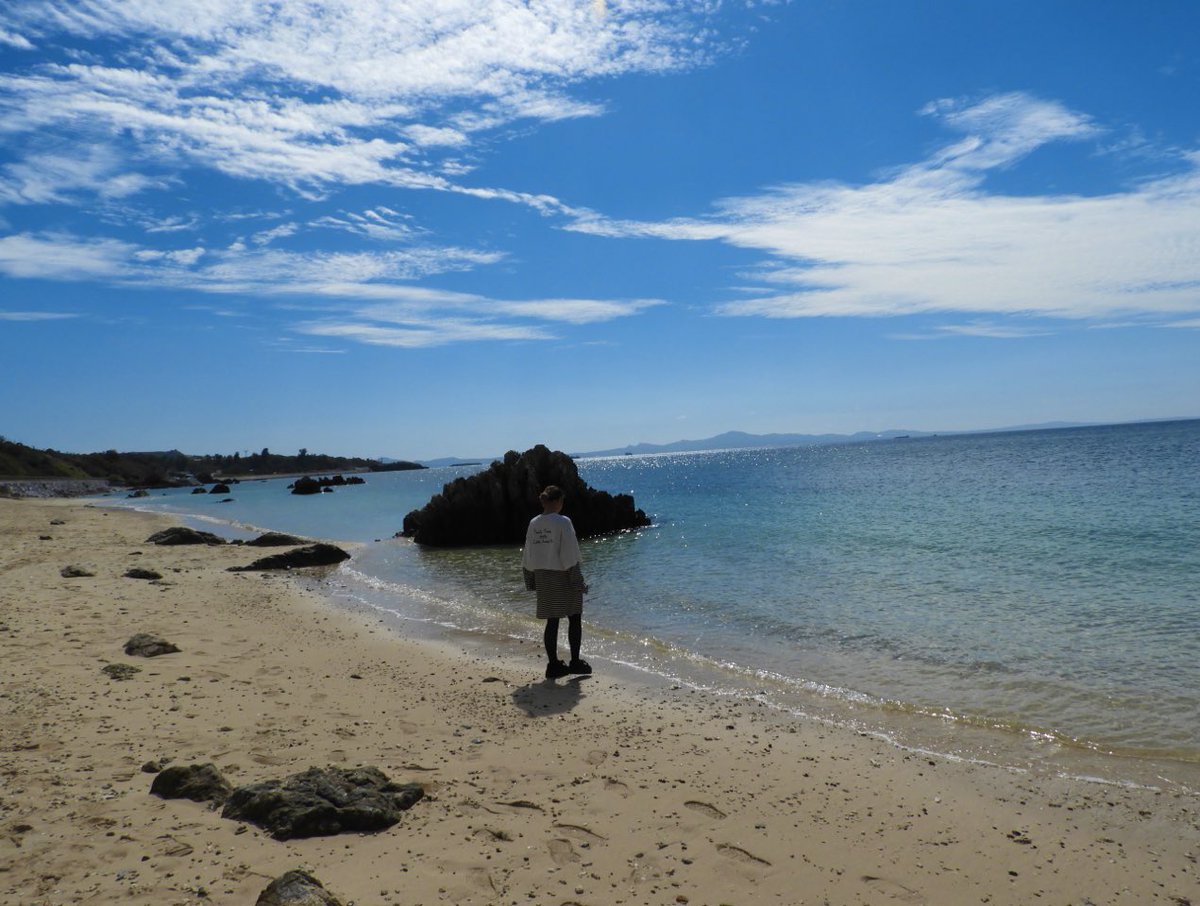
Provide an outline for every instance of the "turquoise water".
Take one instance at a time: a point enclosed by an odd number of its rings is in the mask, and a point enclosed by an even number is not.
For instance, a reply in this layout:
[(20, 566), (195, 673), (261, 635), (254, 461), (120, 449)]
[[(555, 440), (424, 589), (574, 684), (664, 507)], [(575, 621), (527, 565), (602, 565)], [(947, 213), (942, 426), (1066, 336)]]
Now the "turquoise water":
[[(732, 695), (753, 696), (773, 706), (901, 737), (908, 744), (990, 758), (996, 738), (1012, 742), (1005, 758), (1051, 757), (1062, 752), (1105, 752), (1200, 764), (1200, 420), (1047, 431), (937, 437), (847, 445), (580, 460), (580, 475), (595, 488), (630, 493), (654, 523), (643, 531), (585, 543), (587, 650), (595, 663), (609, 661)], [(469, 467), (367, 476), (368, 484), (310, 498), (291, 496), (282, 481), (241, 483), (225, 498), (171, 492), (137, 504), (216, 521), (368, 543), (340, 575), (337, 595), (413, 622), (514, 639), (536, 640), (540, 629), (521, 581), (517, 547), (435, 552), (392, 538), (403, 518)]]

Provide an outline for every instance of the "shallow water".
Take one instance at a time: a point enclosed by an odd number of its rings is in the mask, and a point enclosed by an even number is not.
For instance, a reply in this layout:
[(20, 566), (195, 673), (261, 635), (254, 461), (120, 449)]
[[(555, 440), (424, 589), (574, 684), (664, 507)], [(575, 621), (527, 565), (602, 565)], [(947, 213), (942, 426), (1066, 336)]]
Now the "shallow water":
[[(1035, 760), (1068, 752), (1108, 752), (1200, 764), (1200, 610), (1196, 588), (1200, 569), (1200, 421), (930, 438), (848, 445), (581, 460), (579, 473), (592, 487), (631, 494), (655, 524), (641, 531), (584, 543), (585, 572), (592, 589), (585, 609), (588, 654), (665, 677), (886, 733), (913, 745), (987, 758), (996, 739), (1007, 740), (1005, 757)], [(225, 499), (173, 491), (137, 503), (140, 507), (200, 515), (214, 524), (277, 529), (318, 537), (369, 542), (339, 575), (339, 597), (424, 625), (530, 640), (538, 636), (515, 547), (438, 551), (391, 539), (406, 514), (467, 468), (367, 475), (368, 484), (310, 498), (290, 496), (283, 481), (243, 482)]]

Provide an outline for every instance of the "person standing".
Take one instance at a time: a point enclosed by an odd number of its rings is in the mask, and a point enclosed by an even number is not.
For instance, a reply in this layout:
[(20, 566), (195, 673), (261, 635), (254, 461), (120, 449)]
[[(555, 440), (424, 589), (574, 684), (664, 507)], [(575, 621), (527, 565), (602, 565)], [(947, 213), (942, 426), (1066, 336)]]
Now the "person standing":
[[(564, 498), (562, 490), (554, 485), (549, 485), (538, 495), (544, 512), (530, 520), (522, 556), (523, 573), (526, 589), (536, 592), (536, 617), (545, 620), (544, 643), (548, 661), (545, 678), (554, 679), (571, 674), (586, 675), (593, 673), (588, 663), (580, 659), (583, 594), (588, 590), (581, 569), (580, 550), (571, 519), (561, 514)], [(571, 659), (568, 664), (558, 657), (559, 620), (564, 616), (568, 619), (568, 639)]]

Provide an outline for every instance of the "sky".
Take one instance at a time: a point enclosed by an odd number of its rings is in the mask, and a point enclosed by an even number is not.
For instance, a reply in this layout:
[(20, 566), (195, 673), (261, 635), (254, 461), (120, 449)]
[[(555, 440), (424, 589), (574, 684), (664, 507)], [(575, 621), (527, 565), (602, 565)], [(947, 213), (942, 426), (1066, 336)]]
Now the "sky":
[(7, 0), (0, 10), (0, 436), (69, 452), (178, 449), (195, 454), (262, 450), (421, 459), (492, 456), (542, 443), (572, 453), (707, 437), (727, 431), (804, 433), (984, 429), (1055, 421), (1114, 422), (1200, 416), (1200, 5), (1190, 0), (1008, 0), (754, 0)]

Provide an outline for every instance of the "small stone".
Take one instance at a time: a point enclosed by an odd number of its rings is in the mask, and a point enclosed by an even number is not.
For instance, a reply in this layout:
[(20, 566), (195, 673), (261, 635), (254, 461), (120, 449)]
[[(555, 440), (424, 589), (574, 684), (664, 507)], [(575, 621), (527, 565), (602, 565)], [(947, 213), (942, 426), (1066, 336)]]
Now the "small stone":
[(122, 681), (132, 679), (134, 675), (141, 672), (141, 668), (136, 666), (127, 664), (111, 663), (102, 668), (102, 672), (111, 679), (118, 681)]
[(124, 577), (128, 578), (153, 581), (163, 579), (162, 575), (155, 570), (143, 568), (132, 568), (125, 573)]

